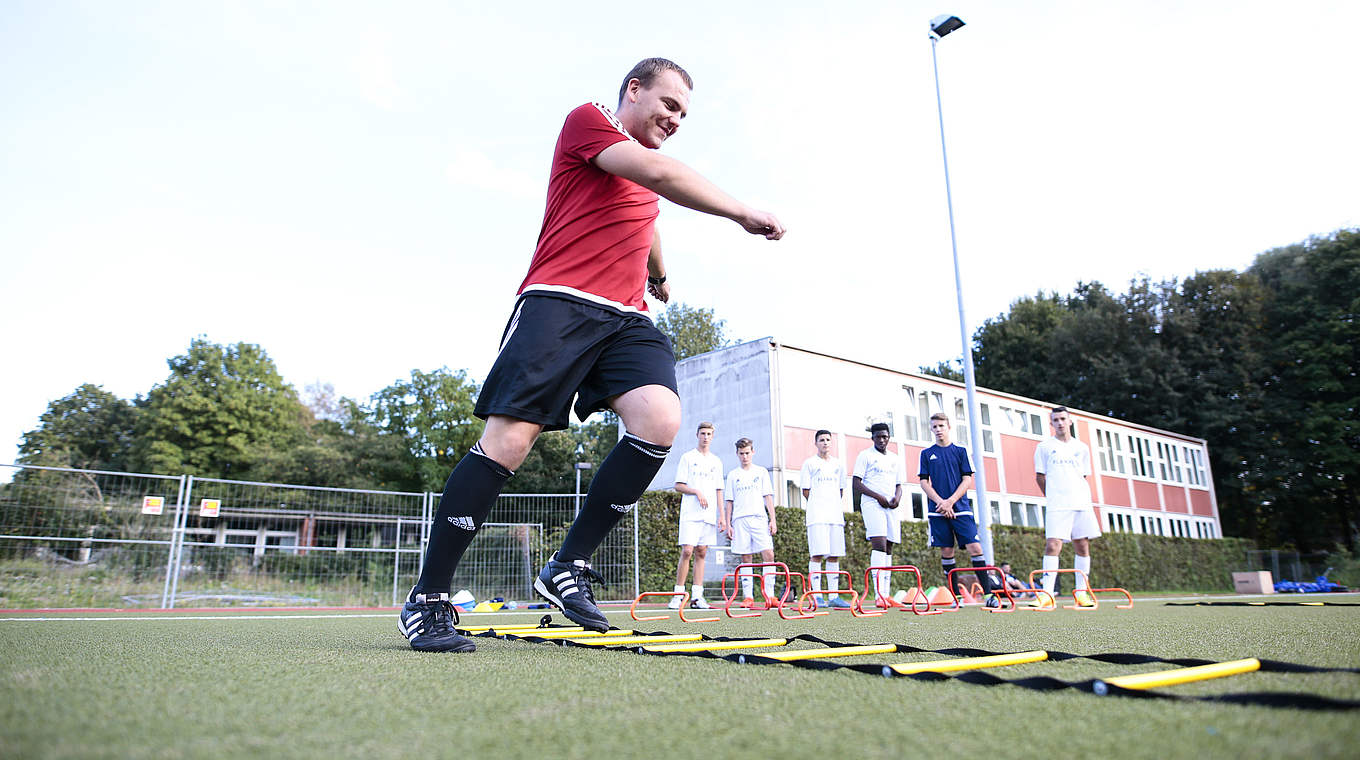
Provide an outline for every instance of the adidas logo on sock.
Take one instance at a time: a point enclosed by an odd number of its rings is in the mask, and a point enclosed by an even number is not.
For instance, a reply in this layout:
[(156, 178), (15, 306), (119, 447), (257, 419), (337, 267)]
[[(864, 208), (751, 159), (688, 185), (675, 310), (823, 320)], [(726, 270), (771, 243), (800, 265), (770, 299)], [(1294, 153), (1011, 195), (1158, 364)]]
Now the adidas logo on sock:
[(636, 501), (635, 503), (624, 505), (610, 504), (611, 508), (621, 513), (627, 514), (629, 512), (636, 506)]
[(459, 528), (464, 530), (473, 531), (477, 529), (475, 522), (471, 516), (463, 516), (457, 517), (451, 516), (447, 518), (450, 523)]

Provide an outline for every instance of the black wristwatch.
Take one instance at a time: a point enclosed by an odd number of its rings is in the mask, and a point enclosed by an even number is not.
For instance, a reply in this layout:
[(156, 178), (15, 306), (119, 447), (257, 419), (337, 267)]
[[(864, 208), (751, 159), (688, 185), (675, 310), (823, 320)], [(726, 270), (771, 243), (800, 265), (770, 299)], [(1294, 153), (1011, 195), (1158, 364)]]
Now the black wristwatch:
[(648, 282), (653, 285), (660, 285), (665, 283), (667, 279), (666, 274), (659, 277), (653, 277), (649, 275), (647, 278)]

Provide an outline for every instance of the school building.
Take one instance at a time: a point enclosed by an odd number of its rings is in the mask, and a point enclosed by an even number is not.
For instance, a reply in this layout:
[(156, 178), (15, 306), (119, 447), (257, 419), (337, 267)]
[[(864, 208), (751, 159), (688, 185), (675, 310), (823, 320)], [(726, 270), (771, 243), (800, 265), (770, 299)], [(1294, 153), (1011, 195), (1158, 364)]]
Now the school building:
[[(680, 454), (693, 447), (693, 432), (701, 420), (717, 425), (712, 450), (722, 458), (726, 471), (737, 466), (734, 444), (739, 437), (751, 438), (755, 447), (754, 462), (769, 469), (778, 505), (802, 507), (798, 476), (803, 462), (814, 453), (814, 431), (825, 428), (833, 433), (833, 453), (846, 467), (845, 509), (851, 509), (849, 481), (857, 455), (872, 445), (867, 428), (874, 422), (887, 422), (893, 435), (889, 450), (902, 458), (907, 481), (899, 517), (904, 520), (925, 520), (926, 499), (916, 476), (921, 450), (933, 444), (928, 418), (937, 411), (951, 415), (954, 442), (969, 449), (975, 469), (980, 458), (972, 452), (965, 389), (963, 383), (828, 355), (763, 338), (689, 358), (676, 365), (683, 415), (681, 428), (670, 456), (650, 486), (656, 489), (672, 488)], [(1092, 499), (1103, 530), (1196, 538), (1220, 538), (1222, 531), (1204, 440), (1177, 433), (1130, 423), (1069, 407), (1077, 436), (1091, 448), (1093, 476), (1090, 480)], [(1057, 404), (979, 387), (976, 392), (991, 523), (1043, 526), (1046, 502), (1035, 481), (1033, 459), (1037, 444), (1049, 434), (1048, 411)]]

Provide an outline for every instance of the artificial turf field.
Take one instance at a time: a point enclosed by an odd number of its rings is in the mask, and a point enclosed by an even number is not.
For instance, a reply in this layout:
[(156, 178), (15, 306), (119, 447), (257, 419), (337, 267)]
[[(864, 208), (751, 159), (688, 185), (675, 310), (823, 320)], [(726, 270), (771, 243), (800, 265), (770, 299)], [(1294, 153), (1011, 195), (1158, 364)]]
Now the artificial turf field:
[[(0, 758), (82, 757), (390, 757), (394, 758), (897, 757), (927, 752), (972, 757), (1356, 757), (1360, 743), (1360, 710), (1312, 710), (1096, 696), (1075, 691), (1037, 692), (1013, 686), (891, 679), (844, 670), (826, 672), (683, 657), (661, 657), (478, 637), (476, 654), (416, 654), (396, 632), (394, 613), (284, 611), (241, 613), (5, 613), (0, 619)], [(1140, 599), (1133, 609), (989, 614), (975, 608), (925, 618), (902, 613), (862, 620), (843, 613), (810, 621), (783, 621), (772, 611), (758, 618), (688, 625), (675, 620), (633, 623), (625, 609), (609, 613), (616, 627), (749, 638), (812, 634), (846, 644), (898, 643), (929, 649), (968, 647), (1003, 652), (1043, 649), (1079, 654), (1115, 652), (1222, 660), (1256, 657), (1325, 667), (1360, 667), (1360, 606), (1176, 606)], [(1178, 696), (1290, 691), (1360, 701), (1360, 673), (1303, 674), (1260, 672), (1160, 689)], [(1073, 658), (989, 670), (1008, 679), (1044, 675), (1071, 681), (1166, 669), (1171, 665), (1117, 665)], [(464, 615), (464, 625), (535, 622), (540, 613)], [(898, 653), (846, 658), (851, 664), (940, 659), (939, 655)], [(1360, 605), (1360, 596), (1334, 595), (1286, 599)]]

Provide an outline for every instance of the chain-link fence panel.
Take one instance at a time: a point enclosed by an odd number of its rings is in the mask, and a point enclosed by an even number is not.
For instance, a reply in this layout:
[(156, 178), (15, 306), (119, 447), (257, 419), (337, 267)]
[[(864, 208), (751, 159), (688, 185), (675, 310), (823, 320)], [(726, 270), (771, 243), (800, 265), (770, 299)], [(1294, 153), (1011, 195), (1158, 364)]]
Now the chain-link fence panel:
[(329, 488), (190, 477), (186, 490), (186, 509), (177, 535), (176, 562), (178, 570), (171, 587), (170, 607), (269, 606), (384, 607), (396, 604), (418, 575), (427, 535), (427, 494)]
[(83, 608), (161, 607), (171, 555), (173, 530), (181, 503), (184, 478), (91, 470), (15, 465), (0, 465), (14, 474), (11, 481), (0, 486), (0, 608)]

